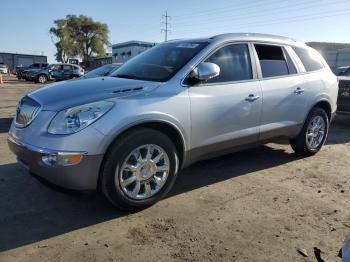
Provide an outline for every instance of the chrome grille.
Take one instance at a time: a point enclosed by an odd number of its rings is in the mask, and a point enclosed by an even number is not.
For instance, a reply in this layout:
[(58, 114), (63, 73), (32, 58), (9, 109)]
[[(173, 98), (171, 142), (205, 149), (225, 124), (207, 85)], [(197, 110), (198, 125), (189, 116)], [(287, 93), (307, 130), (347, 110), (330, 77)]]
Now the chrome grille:
[(27, 126), (32, 122), (39, 112), (41, 108), (40, 104), (34, 100), (27, 96), (25, 96), (19, 103), (17, 106), (15, 122), (16, 126), (20, 128), (23, 128)]

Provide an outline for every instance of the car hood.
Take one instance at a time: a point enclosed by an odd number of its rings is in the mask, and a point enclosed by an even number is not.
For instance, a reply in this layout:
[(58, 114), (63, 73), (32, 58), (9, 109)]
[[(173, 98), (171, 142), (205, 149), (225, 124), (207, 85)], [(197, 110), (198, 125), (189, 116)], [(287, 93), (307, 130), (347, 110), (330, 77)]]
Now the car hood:
[(98, 78), (77, 80), (72, 80), (51, 84), (27, 94), (42, 105), (42, 110), (57, 111), (67, 108), (83, 104), (110, 98), (129, 96), (151, 91), (160, 85), (160, 83), (147, 81), (126, 79), (111, 77), (102, 77)]

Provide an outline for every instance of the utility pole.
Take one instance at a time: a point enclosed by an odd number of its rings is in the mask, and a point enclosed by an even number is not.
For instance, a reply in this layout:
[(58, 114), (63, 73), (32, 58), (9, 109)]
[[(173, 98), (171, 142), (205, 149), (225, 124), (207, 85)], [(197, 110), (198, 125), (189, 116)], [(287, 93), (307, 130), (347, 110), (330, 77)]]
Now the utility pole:
[(168, 33), (172, 32), (171, 31), (169, 28), (171, 27), (171, 23), (170, 25), (169, 20), (171, 20), (171, 16), (168, 16), (167, 10), (165, 13), (166, 14), (161, 17), (166, 20), (161, 23), (166, 27), (161, 29), (162, 30), (160, 31), (165, 33), (165, 41), (167, 41), (168, 37)]

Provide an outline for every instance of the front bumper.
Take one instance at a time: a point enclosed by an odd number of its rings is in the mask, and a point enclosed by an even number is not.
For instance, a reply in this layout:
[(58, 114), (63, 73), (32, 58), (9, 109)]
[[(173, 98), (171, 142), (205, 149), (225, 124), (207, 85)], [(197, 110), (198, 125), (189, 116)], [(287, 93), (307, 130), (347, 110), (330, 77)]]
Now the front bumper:
[[(89, 155), (84, 152), (73, 152), (69, 151), (65, 152), (45, 149), (33, 146), (19, 141), (11, 136), (8, 136), (8, 144), (10, 149), (17, 157), (18, 162), (28, 170), (33, 173), (54, 184), (68, 189), (79, 190), (95, 190), (97, 187), (99, 171), (101, 163), (102, 163), (103, 155)], [(46, 165), (42, 160), (42, 155), (53, 154), (58, 154), (58, 153), (62, 154), (79, 153), (84, 154), (82, 159), (77, 165), (54, 167)]]

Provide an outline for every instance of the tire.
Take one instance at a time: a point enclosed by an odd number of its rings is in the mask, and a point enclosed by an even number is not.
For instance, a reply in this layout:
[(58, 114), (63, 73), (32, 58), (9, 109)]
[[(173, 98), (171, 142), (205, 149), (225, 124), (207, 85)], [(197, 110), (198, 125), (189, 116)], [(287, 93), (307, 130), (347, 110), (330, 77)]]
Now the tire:
[(36, 82), (43, 84), (47, 82), (48, 79), (46, 75), (42, 74), (43, 75), (39, 75), (37, 78), (37, 81)]
[[(291, 146), (297, 155), (304, 156), (311, 156), (317, 153), (322, 147), (327, 138), (329, 126), (329, 120), (327, 115), (325, 111), (321, 108), (315, 107), (310, 112), (299, 135), (290, 141)], [(315, 132), (311, 132), (311, 127), (315, 122), (312, 121), (318, 121), (324, 124), (324, 133), (321, 139), (321, 135), (322, 127), (317, 132), (317, 127)], [(312, 137), (318, 133), (320, 135), (315, 138), (315, 143), (312, 147), (311, 144), (310, 146)]]
[[(165, 134), (156, 130), (148, 128), (139, 128), (128, 133), (119, 138), (111, 147), (106, 154), (101, 170), (100, 177), (100, 189), (109, 201), (115, 206), (120, 209), (129, 211), (136, 210), (150, 206), (163, 198), (171, 189), (177, 177), (179, 163), (178, 158), (178, 153), (174, 144)], [(161, 151), (163, 151), (163, 156), (156, 166), (141, 161), (152, 161), (157, 158)], [(134, 177), (131, 179), (138, 178), (127, 186), (123, 186), (122, 179), (128, 180), (124, 176)], [(149, 160), (144, 159), (148, 159), (146, 154), (149, 145), (153, 150), (153, 154), (150, 154)], [(135, 169), (135, 166), (142, 166), (134, 172), (126, 167), (127, 163)], [(160, 164), (159, 168), (168, 167), (168, 171), (155, 171), (158, 167)], [(143, 178), (150, 175), (153, 171), (156, 172), (153, 177)], [(147, 192), (153, 194), (146, 196), (146, 185), (148, 189)], [(134, 196), (130, 196), (134, 191), (138, 193)], [(159, 186), (156, 180), (163, 185)], [(140, 186), (136, 190), (138, 182)], [(141, 177), (146, 180), (140, 181)], [(134, 154), (131, 152), (139, 152)]]

